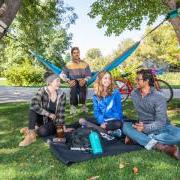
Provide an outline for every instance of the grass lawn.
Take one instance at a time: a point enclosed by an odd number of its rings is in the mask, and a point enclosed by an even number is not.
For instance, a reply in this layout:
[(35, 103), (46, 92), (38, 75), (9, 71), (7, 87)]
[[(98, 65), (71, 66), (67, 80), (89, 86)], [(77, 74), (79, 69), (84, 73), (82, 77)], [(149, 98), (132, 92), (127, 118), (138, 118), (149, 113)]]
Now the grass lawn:
[(162, 74), (164, 75), (159, 75), (158, 78), (163, 80), (166, 81), (170, 86), (171, 84), (171, 87), (175, 89), (179, 89), (180, 87), (180, 80), (179, 75), (180, 77), (180, 72), (169, 72), (167, 73)]
[[(76, 180), (82, 179), (83, 180), (87, 179), (93, 176), (99, 176), (100, 180), (109, 179), (115, 180), (118, 179), (128, 179), (126, 180), (135, 179), (161, 179), (180, 180), (180, 161), (175, 160), (167, 155), (153, 150), (149, 151), (144, 150), (135, 152), (127, 153), (121, 155), (101, 158), (71, 165), (69, 168), (57, 160), (50, 150), (48, 146), (43, 140), (39, 139), (33, 144), (25, 148), (18, 147), (18, 143), (23, 139), (19, 132), (20, 128), (27, 125), (27, 114), (29, 105), (26, 103), (9, 103), (7, 104), (0, 104), (0, 179), (58, 179), (67, 180), (71, 179)], [(173, 124), (180, 126), (180, 100), (173, 100), (168, 106), (168, 114)], [(128, 101), (124, 106), (125, 115), (132, 117), (136, 117), (131, 101)], [(68, 115), (69, 111), (67, 111), (68, 118), (67, 119), (68, 123), (77, 120), (80, 115), (74, 116), (73, 117)], [(139, 167), (139, 173), (135, 175), (132, 171), (133, 167)], [(119, 168), (119, 163), (125, 163), (125, 168)], [(89, 101), (88, 105), (90, 109), (92, 105)]]
[(7, 80), (4, 78), (0, 78), (0, 86), (9, 86)]

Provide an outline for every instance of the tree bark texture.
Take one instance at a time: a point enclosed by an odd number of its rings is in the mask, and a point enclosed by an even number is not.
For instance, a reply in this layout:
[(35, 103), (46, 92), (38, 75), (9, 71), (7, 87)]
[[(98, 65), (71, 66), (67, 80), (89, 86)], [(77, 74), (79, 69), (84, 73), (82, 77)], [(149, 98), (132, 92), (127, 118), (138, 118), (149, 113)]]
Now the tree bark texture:
[(9, 27), (16, 15), (21, 5), (22, 1), (23, 0), (0, 0), (0, 38), (2, 38), (4, 34), (6, 29)]
[[(177, 38), (179, 42), (180, 45), (180, 17), (177, 17), (173, 19), (169, 19), (169, 21), (173, 27), (175, 31)], [(173, 10), (179, 7), (176, 6), (178, 6), (179, 0), (164, 0), (163, 3), (167, 6), (169, 10)]]

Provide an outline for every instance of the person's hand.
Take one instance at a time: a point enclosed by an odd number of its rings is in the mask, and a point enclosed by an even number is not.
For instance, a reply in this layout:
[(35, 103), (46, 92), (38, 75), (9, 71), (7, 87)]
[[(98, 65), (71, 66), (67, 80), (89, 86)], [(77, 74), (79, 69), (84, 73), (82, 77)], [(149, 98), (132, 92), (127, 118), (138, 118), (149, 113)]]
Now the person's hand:
[(80, 79), (79, 81), (79, 85), (82, 87), (86, 84), (86, 80), (84, 79)]
[(101, 123), (101, 128), (106, 129), (107, 125), (107, 123), (103, 123), (102, 125)]
[(70, 87), (72, 87), (76, 85), (76, 81), (74, 80), (69, 80), (68, 83)]
[(138, 122), (140, 123), (135, 123), (133, 126), (137, 131), (142, 132), (144, 130), (144, 126), (143, 122)]
[(57, 119), (56, 118), (56, 115), (51, 113), (50, 113), (48, 117), (53, 120)]

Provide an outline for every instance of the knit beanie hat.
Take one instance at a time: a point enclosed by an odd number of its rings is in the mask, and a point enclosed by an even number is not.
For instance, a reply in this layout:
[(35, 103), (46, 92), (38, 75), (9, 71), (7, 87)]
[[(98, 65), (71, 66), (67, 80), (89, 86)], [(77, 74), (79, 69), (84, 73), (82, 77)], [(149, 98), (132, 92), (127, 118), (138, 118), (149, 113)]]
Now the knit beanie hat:
[(44, 76), (45, 79), (47, 83), (48, 84), (52, 83), (55, 79), (59, 78), (59, 76), (50, 72), (46, 72)]

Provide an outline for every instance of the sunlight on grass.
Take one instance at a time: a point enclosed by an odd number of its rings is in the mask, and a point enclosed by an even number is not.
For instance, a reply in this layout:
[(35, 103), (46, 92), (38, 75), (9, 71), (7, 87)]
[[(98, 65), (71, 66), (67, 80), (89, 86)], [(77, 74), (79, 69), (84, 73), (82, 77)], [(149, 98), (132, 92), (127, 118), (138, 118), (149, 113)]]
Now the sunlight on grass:
[[(27, 126), (28, 110), (29, 104), (25, 103), (13, 103), (9, 104), (0, 104), (0, 175), (0, 179), (50, 179), (60, 179), (67, 180), (71, 179), (76, 180), (84, 180), (94, 176), (99, 176), (99, 179), (121, 179), (125, 180), (134, 179), (171, 179), (175, 180), (180, 178), (180, 162), (175, 160), (167, 155), (153, 150), (151, 151), (143, 150), (119, 155), (100, 158), (87, 161), (71, 165), (70, 167), (65, 166), (59, 161), (56, 158), (49, 148), (49, 145), (45, 143), (42, 139), (37, 139), (36, 143), (24, 148), (17, 147), (19, 143), (23, 138), (19, 132), (20, 127)], [(174, 124), (180, 125), (180, 116), (179, 112), (180, 106), (180, 100), (173, 100), (168, 106), (168, 113), (169, 117)], [(124, 113), (125, 115), (134, 119), (136, 115), (131, 101), (129, 100), (123, 105)], [(82, 113), (73, 116), (69, 114), (69, 110), (66, 113), (66, 119), (68, 123), (74, 122), (85, 115)], [(134, 166), (139, 168), (139, 173), (135, 176), (132, 170)], [(92, 103), (88, 100), (88, 107), (91, 112), (88, 115), (92, 116)], [(118, 165), (123, 162), (126, 163), (125, 167), (121, 170)], [(70, 107), (67, 104), (67, 110)]]

